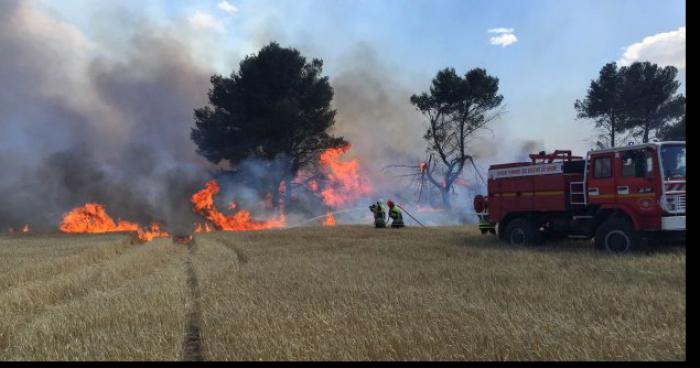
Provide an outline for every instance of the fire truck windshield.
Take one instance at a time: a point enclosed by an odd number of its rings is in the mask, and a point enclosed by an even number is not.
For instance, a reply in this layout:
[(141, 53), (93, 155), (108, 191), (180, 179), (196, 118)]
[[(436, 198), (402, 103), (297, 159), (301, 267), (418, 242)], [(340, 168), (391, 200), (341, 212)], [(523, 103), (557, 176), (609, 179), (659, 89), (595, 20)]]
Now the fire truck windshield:
[(664, 176), (664, 180), (683, 178), (686, 176), (686, 150), (685, 145), (662, 145), (661, 149), (662, 165)]

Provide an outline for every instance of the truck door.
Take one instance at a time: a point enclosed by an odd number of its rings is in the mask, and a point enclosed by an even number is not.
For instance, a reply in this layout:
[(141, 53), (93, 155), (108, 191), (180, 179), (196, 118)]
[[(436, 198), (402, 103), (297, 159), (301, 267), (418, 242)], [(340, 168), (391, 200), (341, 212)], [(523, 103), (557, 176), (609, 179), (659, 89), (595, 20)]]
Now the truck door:
[(588, 199), (590, 204), (599, 204), (608, 203), (614, 201), (616, 196), (615, 177), (613, 172), (614, 166), (614, 156), (612, 152), (591, 155), (590, 164), (587, 181), (587, 191)]
[(618, 168), (619, 175), (616, 175), (616, 193), (618, 202), (636, 210), (642, 209), (647, 209), (653, 206), (657, 192), (656, 183), (654, 179), (654, 149), (642, 149), (628, 150), (620, 152), (619, 169)]

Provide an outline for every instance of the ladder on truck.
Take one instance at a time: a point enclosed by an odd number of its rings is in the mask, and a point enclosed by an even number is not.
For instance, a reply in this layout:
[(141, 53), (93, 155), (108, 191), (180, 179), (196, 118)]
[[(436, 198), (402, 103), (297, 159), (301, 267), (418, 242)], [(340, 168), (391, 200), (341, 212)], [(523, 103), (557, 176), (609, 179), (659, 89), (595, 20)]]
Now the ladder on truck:
[(571, 205), (586, 205), (586, 197), (584, 181), (573, 182), (572, 180), (569, 189), (569, 201)]

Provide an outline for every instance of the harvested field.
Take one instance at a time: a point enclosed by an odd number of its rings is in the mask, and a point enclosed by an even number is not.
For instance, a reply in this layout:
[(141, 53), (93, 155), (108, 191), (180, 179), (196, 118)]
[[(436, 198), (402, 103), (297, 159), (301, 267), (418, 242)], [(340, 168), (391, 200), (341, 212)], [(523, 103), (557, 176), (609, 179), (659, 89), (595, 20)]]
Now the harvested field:
[(125, 234), (73, 236), (57, 235), (0, 235), (0, 360), (200, 360), (685, 360), (686, 260), (684, 248), (667, 248), (654, 253), (613, 256), (595, 252), (586, 241), (569, 241), (538, 248), (516, 248), (504, 245), (470, 227), (377, 230), (366, 226), (340, 226), (332, 228), (314, 227), (277, 231), (229, 233), (218, 232), (198, 235), (190, 253), (187, 247), (161, 238), (145, 244), (131, 244)]

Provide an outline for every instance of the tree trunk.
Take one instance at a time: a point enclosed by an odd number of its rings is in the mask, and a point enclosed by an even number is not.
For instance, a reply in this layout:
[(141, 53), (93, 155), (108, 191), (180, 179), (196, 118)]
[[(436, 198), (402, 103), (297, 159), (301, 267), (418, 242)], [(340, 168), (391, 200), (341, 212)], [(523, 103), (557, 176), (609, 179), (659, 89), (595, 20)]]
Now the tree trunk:
[(443, 205), (446, 210), (451, 210), (451, 205), (449, 195), (449, 189), (445, 188), (441, 188), (441, 193), (442, 197)]
[(441, 195), (443, 204), (443, 206), (447, 211), (451, 210), (451, 203), (449, 195), (451, 184), (447, 184), (447, 178), (445, 178), (442, 186), (440, 186)]
[(615, 128), (613, 124), (611, 132), (611, 148), (614, 147), (615, 147)]
[(649, 133), (650, 129), (649, 124), (645, 124), (644, 127), (643, 143), (648, 143), (649, 139)]
[(611, 115), (610, 125), (611, 129), (611, 143), (610, 141), (611, 148), (614, 147), (615, 147), (615, 141), (616, 123), (615, 115), (613, 112)]
[(615, 147), (615, 133), (613, 129), (613, 132), (611, 134), (611, 148), (614, 147)]

